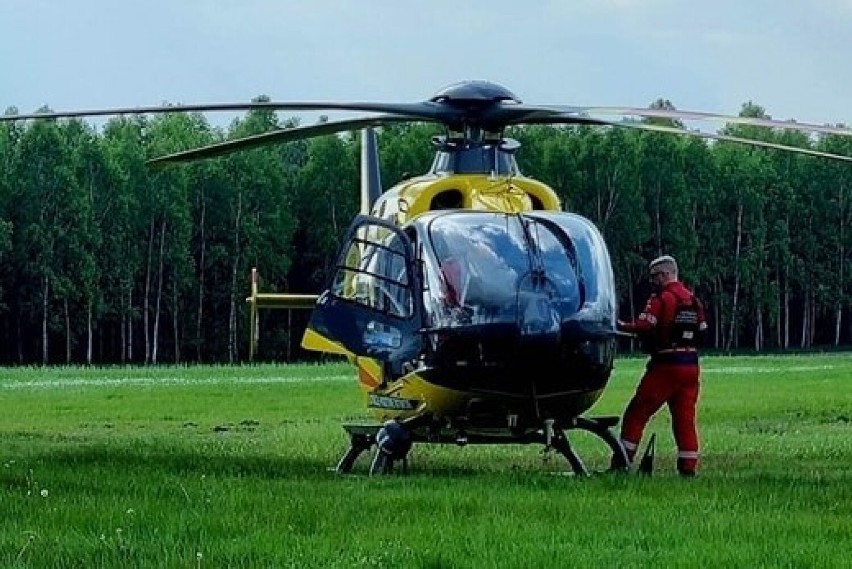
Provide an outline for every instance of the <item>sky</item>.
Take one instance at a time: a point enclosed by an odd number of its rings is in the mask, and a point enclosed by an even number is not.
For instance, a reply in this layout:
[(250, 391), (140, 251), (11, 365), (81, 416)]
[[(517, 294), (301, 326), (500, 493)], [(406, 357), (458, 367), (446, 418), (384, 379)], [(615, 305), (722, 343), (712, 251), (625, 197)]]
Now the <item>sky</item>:
[(852, 123), (852, 0), (487, 0), (136, 0), (0, 0), (0, 112), (12, 106), (29, 113), (45, 105), (57, 111), (89, 108), (248, 101), (261, 94), (277, 101), (293, 100), (411, 102), (425, 100), (449, 84), (468, 79), (489, 80), (506, 86), (527, 104), (646, 106), (660, 97), (670, 100), (678, 109), (736, 114), (748, 100), (763, 106), (772, 118), (821, 123)]

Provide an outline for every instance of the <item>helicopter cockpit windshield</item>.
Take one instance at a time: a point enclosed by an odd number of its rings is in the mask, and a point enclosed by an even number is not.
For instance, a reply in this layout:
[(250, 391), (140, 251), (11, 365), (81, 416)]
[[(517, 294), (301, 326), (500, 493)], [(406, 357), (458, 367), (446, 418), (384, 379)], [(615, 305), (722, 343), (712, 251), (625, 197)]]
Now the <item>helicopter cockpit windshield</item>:
[(421, 214), (403, 229), (371, 216), (358, 216), (346, 236), (329, 288), (320, 295), (309, 324), (311, 331), (352, 353), (399, 364), (417, 356), (426, 337), (437, 346), (446, 337), (463, 342), (471, 339), (495, 360), (507, 342), (520, 342), (546, 352), (569, 342), (611, 341), (615, 326), (615, 287), (608, 255), (602, 236), (591, 222), (569, 212), (540, 212), (510, 213), (468, 210), (445, 210)]
[[(515, 326), (522, 320), (526, 297), (534, 289), (545, 291), (549, 304), (564, 318), (578, 310), (582, 290), (579, 285), (578, 268), (570, 243), (550, 227), (517, 215), (459, 212), (435, 217), (428, 225), (429, 241), (433, 248), (424, 258), (424, 299), (425, 317), (432, 327), (447, 327), (477, 324), (507, 323)], [(535, 275), (539, 275), (540, 285), (531, 285)]]

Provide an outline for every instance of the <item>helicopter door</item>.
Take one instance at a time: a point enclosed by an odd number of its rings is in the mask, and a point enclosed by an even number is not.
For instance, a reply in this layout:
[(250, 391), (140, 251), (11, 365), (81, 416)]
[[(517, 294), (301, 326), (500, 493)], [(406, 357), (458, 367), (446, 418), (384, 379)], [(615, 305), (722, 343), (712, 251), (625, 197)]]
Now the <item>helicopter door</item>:
[(421, 349), (422, 341), (419, 331), (422, 326), (422, 299), (414, 292), (421, 290), (415, 269), (412, 244), (409, 238), (395, 226), (377, 218), (359, 215), (350, 228), (338, 256), (330, 284), (320, 295), (308, 325), (309, 330), (341, 345), (354, 355), (365, 356), (388, 362), (401, 362), (417, 355)]

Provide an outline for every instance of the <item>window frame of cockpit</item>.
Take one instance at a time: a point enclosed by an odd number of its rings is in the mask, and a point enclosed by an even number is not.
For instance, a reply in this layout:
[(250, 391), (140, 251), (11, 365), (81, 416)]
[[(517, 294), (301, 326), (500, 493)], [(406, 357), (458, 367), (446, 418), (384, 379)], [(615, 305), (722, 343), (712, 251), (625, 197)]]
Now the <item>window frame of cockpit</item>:
[[(311, 331), (326, 339), (336, 343), (353, 355), (373, 358), (396, 366), (417, 356), (422, 348), (422, 299), (419, 295), (420, 284), (409, 235), (397, 226), (374, 216), (358, 215), (350, 226), (343, 241), (327, 286), (319, 296), (308, 325)], [(356, 243), (363, 240), (373, 244), (390, 234), (398, 236), (401, 240), (399, 251), (404, 259), (406, 284), (402, 286), (406, 289), (411, 308), (410, 314), (403, 317), (381, 309), (371, 302), (362, 302), (357, 299), (359, 292), (348, 274), (369, 273), (359, 261), (363, 258)], [(362, 239), (357, 232), (363, 228), (369, 238), (372, 227), (388, 231), (382, 237)]]
[[(417, 302), (418, 288), (416, 253), (411, 246), (411, 236), (385, 220), (370, 216), (359, 216), (360, 222), (350, 234), (345, 244), (345, 250), (336, 264), (328, 290), (331, 295), (338, 299), (398, 320), (410, 320), (419, 314)], [(372, 297), (373, 289), (380, 288), (376, 283), (383, 283), (406, 293), (408, 297), (399, 306), (405, 306), (406, 310), (391, 310), (381, 307), (376, 299)], [(377, 256), (383, 253), (402, 262), (398, 272), (404, 279), (394, 277), (380, 270), (371, 268), (372, 263), (381, 261)], [(368, 226), (368, 230), (379, 227), (389, 232), (386, 236), (375, 238), (358, 236), (357, 231)], [(376, 282), (367, 284), (371, 287), (366, 297), (359, 294), (357, 281), (360, 274)], [(348, 262), (349, 252), (360, 246), (370, 247), (370, 251), (358, 252), (357, 262), (352, 263)], [(399, 245), (399, 251), (392, 245), (381, 242), (386, 238), (401, 236), (405, 238)], [(354, 289), (351, 295), (342, 293), (346, 286), (350, 286)], [(385, 287), (384, 292), (390, 298), (394, 298)]]

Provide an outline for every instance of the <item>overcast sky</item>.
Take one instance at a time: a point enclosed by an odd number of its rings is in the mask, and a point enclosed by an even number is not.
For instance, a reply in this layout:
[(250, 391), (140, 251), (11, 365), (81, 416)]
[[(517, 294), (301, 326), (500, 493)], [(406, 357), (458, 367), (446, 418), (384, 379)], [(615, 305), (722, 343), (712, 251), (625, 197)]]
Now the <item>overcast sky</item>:
[(187, 103), (247, 101), (263, 93), (275, 100), (421, 101), (446, 85), (463, 79), (485, 79), (505, 85), (526, 103), (645, 106), (658, 97), (670, 99), (678, 109), (737, 114), (744, 102), (755, 101), (775, 118), (823, 123), (852, 122), (852, 0), (717, 0), (687, 1), (665, 0), (430, 0), (0, 0), (0, 112), (10, 106), (29, 113), (46, 104), (54, 110)]

